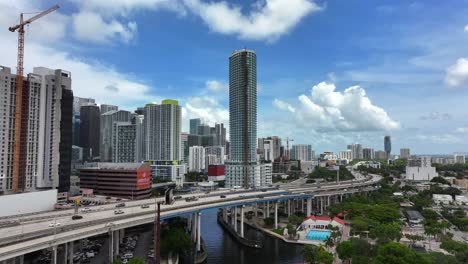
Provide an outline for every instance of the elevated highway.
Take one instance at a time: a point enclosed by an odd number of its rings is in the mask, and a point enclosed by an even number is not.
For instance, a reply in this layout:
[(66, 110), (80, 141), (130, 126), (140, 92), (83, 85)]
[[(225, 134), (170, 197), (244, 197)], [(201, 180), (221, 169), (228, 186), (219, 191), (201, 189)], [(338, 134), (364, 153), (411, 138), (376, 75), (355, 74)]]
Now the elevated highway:
[[(116, 208), (116, 204), (112, 204), (92, 207), (92, 211), (86, 213), (80, 212), (82, 219), (72, 220), (73, 210), (51, 211), (10, 217), (0, 218), (0, 261), (11, 259), (32, 252), (51, 247), (55, 250), (58, 245), (69, 244), (74, 241), (85, 238), (107, 233), (112, 234), (119, 230), (144, 224), (153, 223), (155, 219), (156, 202), (163, 202), (160, 198), (134, 201), (126, 201), (126, 207)], [(380, 176), (373, 175), (359, 180), (336, 183), (296, 185), (283, 185), (278, 188), (271, 188), (266, 191), (256, 190), (223, 190), (206, 193), (183, 195), (181, 199), (177, 200), (171, 205), (161, 205), (161, 219), (167, 219), (179, 216), (198, 216), (198, 222), (203, 211), (224, 208), (234, 208), (246, 205), (276, 203), (289, 200), (306, 201), (309, 213), (312, 200), (321, 197), (331, 197), (375, 190), (375, 186), (380, 179)], [(199, 200), (190, 202), (183, 198), (196, 196)], [(123, 210), (123, 214), (114, 214), (117, 209)], [(50, 227), (51, 223), (60, 223), (60, 226)], [(148, 208), (142, 208), (145, 204)]]

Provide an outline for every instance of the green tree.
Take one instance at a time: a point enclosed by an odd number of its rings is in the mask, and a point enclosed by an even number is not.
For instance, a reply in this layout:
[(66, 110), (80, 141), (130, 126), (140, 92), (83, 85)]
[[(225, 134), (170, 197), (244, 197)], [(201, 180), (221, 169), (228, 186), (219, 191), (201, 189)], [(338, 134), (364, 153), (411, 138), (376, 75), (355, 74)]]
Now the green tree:
[(434, 177), (431, 181), (431, 182), (444, 184), (448, 185), (452, 185), (449, 182), (442, 177), (438, 176), (439, 177)]
[(332, 254), (324, 249), (322, 248), (320, 248), (317, 255), (316, 263), (319, 264), (332, 264), (334, 259)]
[(386, 243), (390, 241), (399, 241), (401, 238), (401, 228), (399, 224), (395, 222), (387, 224), (381, 224), (371, 229), (370, 233), (370, 237), (377, 239), (378, 243), (382, 243), (380, 244)]
[(274, 218), (270, 217), (268, 217), (264, 219), (264, 222), (266, 226), (270, 227), (274, 225)]
[(145, 264), (145, 260), (142, 258), (133, 258), (131, 259), (126, 263), (131, 264)]
[[(337, 245), (336, 250), (340, 259), (345, 260), (353, 260), (353, 263), (356, 263), (356, 257), (358, 257), (359, 256), (368, 260), (371, 255), (373, 254), (373, 250), (372, 247), (366, 240), (360, 239), (351, 238), (350, 240), (342, 242)], [(365, 262), (363, 263), (367, 263), (369, 262)]]
[(421, 211), (421, 215), (427, 220), (437, 220), (439, 216), (438, 213), (433, 210), (429, 209), (424, 209)]
[(304, 219), (298, 216), (293, 214), (294, 215), (289, 216), (288, 219), (289, 223), (296, 226), (299, 224), (301, 224), (303, 220)]
[(450, 239), (442, 241), (440, 247), (443, 249), (455, 255), (456, 259), (462, 263), (468, 263), (468, 244), (466, 243), (456, 241)]
[(160, 249), (162, 255), (166, 255), (170, 252), (176, 253), (181, 255), (187, 252), (191, 247), (191, 241), (189, 236), (184, 229), (180, 228), (170, 228), (170, 230), (164, 232), (164, 235), (162, 236)]
[(319, 253), (319, 249), (317, 246), (313, 245), (304, 245), (302, 252), (303, 254), (304, 261), (306, 261), (308, 263), (316, 263), (318, 254)]
[(407, 247), (399, 243), (395, 242), (389, 242), (389, 243), (382, 245), (378, 248), (378, 253), (372, 262), (374, 264), (430, 264), (429, 260), (418, 254)]
[(286, 228), (287, 228), (289, 237), (292, 238), (294, 238), (295, 237), (297, 232), (296, 233), (296, 229), (293, 225), (289, 224), (288, 224)]

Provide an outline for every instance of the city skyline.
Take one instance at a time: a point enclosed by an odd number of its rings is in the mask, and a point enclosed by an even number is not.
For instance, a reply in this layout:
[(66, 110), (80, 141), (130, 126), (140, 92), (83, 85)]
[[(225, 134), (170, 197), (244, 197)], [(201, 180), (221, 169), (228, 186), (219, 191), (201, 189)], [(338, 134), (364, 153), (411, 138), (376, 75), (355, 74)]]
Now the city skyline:
[[(188, 119), (199, 117), (212, 123), (228, 124), (227, 93), (228, 71), (225, 54), (244, 46), (255, 50), (261, 58), (258, 62), (258, 137), (278, 136), (294, 138), (296, 143), (311, 144), (317, 152), (343, 150), (346, 145), (355, 142), (377, 149), (382, 149), (382, 137), (386, 134), (392, 135), (393, 149), (410, 148), (414, 154), (450, 154), (468, 151), (468, 143), (464, 140), (467, 130), (467, 115), (463, 109), (463, 99), (467, 96), (465, 64), (466, 45), (461, 45), (468, 37), (462, 15), (466, 9), (461, 3), (439, 3), (437, 10), (423, 2), (398, 1), (375, 3), (313, 1), (298, 0), (290, 2), (293, 21), (280, 21), (282, 30), (252, 32), (236, 26), (231, 31), (221, 28), (220, 22), (209, 14), (198, 14), (194, 5), (215, 8), (213, 4), (206, 1), (193, 1), (192, 6), (185, 1), (175, 1), (173, 7), (150, 0), (147, 6), (137, 3), (125, 5), (118, 1), (104, 14), (99, 13), (108, 5), (94, 0), (87, 5), (66, 1), (58, 11), (32, 25), (26, 49), (25, 73), (36, 66), (64, 69), (74, 74), (74, 92), (77, 96), (95, 98), (99, 104), (115, 104), (129, 112), (152, 101), (160, 102), (164, 97), (178, 99), (182, 107), (183, 131), (188, 131)], [(369, 104), (372, 113), (365, 119), (352, 118), (357, 114), (343, 115), (345, 122), (339, 122), (328, 112), (322, 112), (327, 103), (336, 104), (336, 100), (350, 101), (348, 107), (363, 106), (355, 102)], [(8, 26), (16, 21), (18, 12), (40, 10), (50, 5), (51, 1), (36, 3), (15, 0), (13, 3), (0, 2), (2, 19), (0, 26)], [(13, 69), (15, 64), (16, 35), (2, 30), (0, 50), (5, 56), (2, 64)], [(95, 33), (83, 38), (87, 28), (83, 18), (95, 19), (106, 27), (112, 19), (124, 26), (121, 32), (111, 31), (101, 35)], [(248, 22), (256, 27), (256, 20), (248, 21), (248, 15), (265, 12), (267, 7), (260, 2), (255, 8), (244, 3), (232, 23), (236, 25)], [(168, 22), (167, 29), (156, 27), (158, 45), (157, 49), (148, 49), (146, 42), (151, 39), (145, 19), (157, 23)], [(318, 34), (329, 31), (316, 43), (300, 43), (302, 36)], [(359, 18), (350, 23), (339, 10), (353, 9)], [(452, 14), (444, 23), (434, 23), (432, 17), (439, 17), (448, 12)], [(174, 40), (187, 34), (191, 37), (190, 45), (184, 42), (176, 45)], [(49, 40), (71, 40), (72, 44), (50, 45)], [(232, 2), (218, 7), (227, 10), (233, 10), (237, 3)], [(387, 47), (388, 38), (399, 38), (397, 45)], [(336, 28), (345, 21), (350, 32)], [(47, 28), (39, 37), (33, 28)], [(344, 112), (347, 108), (340, 104), (332, 109)], [(190, 62), (202, 59), (207, 62), (196, 66)], [(117, 16), (118, 8), (128, 11), (122, 16)], [(431, 32), (424, 31), (420, 24), (430, 26)], [(369, 21), (380, 26), (367, 28)], [(332, 17), (336, 24), (324, 23)], [(305, 106), (314, 106), (317, 111), (310, 111)], [(272, 9), (272, 14), (280, 14), (281, 10)], [(351, 30), (366, 27), (366, 32)], [(136, 59), (140, 64), (130, 63)], [(429, 43), (425, 39), (435, 40)]]

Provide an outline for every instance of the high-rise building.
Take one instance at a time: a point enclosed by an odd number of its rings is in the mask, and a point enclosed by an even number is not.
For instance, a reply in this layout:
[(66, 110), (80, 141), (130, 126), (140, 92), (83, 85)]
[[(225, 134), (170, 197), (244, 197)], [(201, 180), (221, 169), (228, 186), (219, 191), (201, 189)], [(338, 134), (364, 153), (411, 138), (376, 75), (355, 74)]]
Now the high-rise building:
[(352, 150), (348, 150), (350, 149), (343, 151), (339, 151), (338, 158), (342, 160), (346, 160), (351, 161), (353, 156)]
[(101, 114), (104, 114), (110, 111), (116, 111), (118, 110), (118, 106), (105, 104), (101, 104), (100, 106)]
[(209, 165), (219, 165), (224, 164), (224, 147), (222, 146), (208, 146), (210, 147), (205, 147), (205, 153), (206, 163), (205, 168), (208, 168)]
[(198, 128), (201, 124), (201, 119), (199, 118), (195, 118), (197, 119), (190, 119), (190, 131), (189, 131), (191, 135), (198, 135)]
[(206, 136), (212, 134), (211, 131), (211, 129), (209, 125), (205, 124), (202, 124), (198, 126), (198, 132), (197, 134), (202, 136)]
[(106, 162), (112, 161), (112, 143), (113, 135), (112, 137), (113, 127), (113, 122), (129, 122), (131, 119), (131, 114), (129, 111), (121, 110), (112, 110), (100, 115), (100, 160)]
[(375, 158), (380, 160), (384, 160), (387, 159), (387, 153), (385, 151), (379, 150), (380, 151), (375, 151)]
[(438, 173), (436, 172), (436, 168), (431, 166), (431, 157), (420, 157), (420, 158), (412, 160), (408, 160), (408, 163), (406, 169), (406, 173), (405, 175), (406, 179), (416, 181), (429, 181), (438, 176)]
[(454, 162), (457, 163), (461, 164), (465, 164), (465, 155), (463, 154), (455, 154), (454, 157)]
[(276, 136), (272, 136), (272, 137), (263, 138), (259, 138), (258, 141), (258, 153), (260, 156), (260, 160), (271, 161), (273, 161), (277, 159), (281, 156), (281, 140), (280, 138)]
[(156, 104), (147, 104), (145, 107), (145, 115), (144, 119), (146, 152), (145, 159), (148, 160), (159, 160), (170, 161), (179, 160), (181, 123), (181, 108), (178, 104), (178, 101), (170, 99), (165, 99), (160, 105)]
[(94, 104), (89, 104), (80, 106), (80, 138), (80, 142), (79, 146), (83, 148), (83, 159), (87, 161), (91, 161), (98, 157), (99, 157), (100, 153), (99, 149), (100, 145), (99, 139), (100, 129), (100, 110), (98, 106)]
[(373, 148), (363, 148), (363, 159), (367, 160), (371, 160), (375, 159), (375, 153)]
[(69, 191), (70, 182), (72, 151), (73, 93), (71, 89), (71, 73), (61, 70), (53, 70), (41, 67), (33, 68), (33, 74), (29, 74), (25, 82), (23, 92), (23, 114), (21, 122), (21, 136), (20, 147), (19, 173), (14, 176), (13, 169), (14, 141), (15, 125), (14, 118), (16, 110), (15, 92), (16, 88), (16, 76), (11, 74), (11, 70), (6, 67), (0, 67), (0, 78), (5, 81), (5, 85), (0, 94), (0, 101), (5, 102), (0, 109), (5, 119), (2, 132), (3, 139), (1, 144), (2, 154), (0, 161), (0, 179), (0, 191), (5, 193), (32, 190), (36, 188), (43, 189), (57, 188), (59, 192)]
[(186, 164), (188, 163), (189, 153), (189, 144), (188, 140), (189, 134), (187, 133), (181, 133), (180, 136), (180, 142), (181, 140), (179, 153), (180, 157), (179, 160)]
[(72, 132), (73, 100), (73, 93), (71, 87), (71, 73), (63, 70), (54, 70), (42, 67), (35, 67), (32, 72), (42, 77), (42, 86), (46, 88), (42, 90), (41, 97), (41, 120), (39, 128), (39, 148), (40, 154), (38, 159), (39, 165), (38, 167), (39, 171), (36, 181), (36, 187), (45, 189), (54, 188), (58, 188), (59, 193), (69, 191), (70, 183), (72, 148)]
[(188, 166), (190, 171), (202, 172), (205, 168), (205, 148), (201, 146), (193, 146), (189, 148), (189, 162)]
[(135, 125), (136, 134), (135, 157), (135, 162), (140, 162), (144, 161), (145, 157), (145, 144), (144, 123), (144, 115), (137, 115), (132, 119), (132, 123), (136, 124)]
[(391, 157), (391, 137), (388, 135), (384, 137), (384, 149), (386, 153), (387, 157), (385, 158), (390, 159)]
[(112, 162), (117, 163), (128, 163), (135, 162), (136, 154), (136, 125), (131, 122), (113, 122), (112, 133), (112, 140), (111, 144), (112, 156)]
[(95, 103), (95, 99), (89, 98), (83, 98), (74, 96), (73, 101), (73, 145), (80, 146), (80, 110), (81, 106), (90, 104), (94, 105)]
[(400, 158), (403, 159), (409, 159), (410, 157), (410, 149), (408, 148), (401, 148), (400, 151)]
[[(23, 105), (28, 107), (23, 109), (23, 114), (21, 124), (21, 137), (29, 140), (21, 142), (19, 172), (15, 181), (17, 191), (28, 191), (35, 189), (36, 178), (39, 173), (38, 162), (39, 150), (38, 145), (40, 140), (39, 133), (39, 126), (41, 119), (40, 111), (42, 90), (46, 88), (41, 85), (42, 77), (34, 74), (30, 74), (24, 79), (23, 90)], [(0, 123), (0, 133), (2, 137), (0, 141), (0, 149), (1, 153), (0, 160), (0, 194), (14, 192), (13, 173), (14, 137), (15, 133), (16, 91), (16, 75), (12, 74), (9, 67), (0, 66), (0, 78), (2, 82), (0, 90), (0, 116), (4, 119)]]
[(353, 159), (363, 159), (363, 152), (362, 145), (357, 143), (355, 144), (351, 144), (346, 147), (353, 152)]
[(226, 141), (226, 128), (225, 128), (223, 123), (217, 124), (219, 123), (215, 124), (215, 136), (216, 134), (214, 145), (217, 146), (223, 146), (225, 149)]
[(225, 162), (226, 176), (226, 187), (243, 186), (248, 188), (262, 186), (271, 183), (272, 164), (258, 164), (256, 156), (257, 124), (257, 91), (256, 68), (256, 53), (246, 49), (238, 51), (234, 51), (229, 58), (229, 104), (230, 126), (230, 151), (229, 160)]
[(312, 159), (312, 146), (307, 144), (297, 144), (292, 146), (291, 157), (292, 160), (309, 161), (313, 160)]

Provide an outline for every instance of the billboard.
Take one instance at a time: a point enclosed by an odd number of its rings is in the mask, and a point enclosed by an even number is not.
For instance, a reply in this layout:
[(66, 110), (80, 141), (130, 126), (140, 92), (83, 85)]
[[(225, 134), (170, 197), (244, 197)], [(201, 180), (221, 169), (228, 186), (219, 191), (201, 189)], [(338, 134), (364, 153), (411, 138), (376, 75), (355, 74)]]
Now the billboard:
[(152, 179), (150, 170), (138, 170), (137, 173), (137, 178), (136, 189), (146, 189), (151, 188)]

